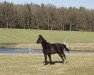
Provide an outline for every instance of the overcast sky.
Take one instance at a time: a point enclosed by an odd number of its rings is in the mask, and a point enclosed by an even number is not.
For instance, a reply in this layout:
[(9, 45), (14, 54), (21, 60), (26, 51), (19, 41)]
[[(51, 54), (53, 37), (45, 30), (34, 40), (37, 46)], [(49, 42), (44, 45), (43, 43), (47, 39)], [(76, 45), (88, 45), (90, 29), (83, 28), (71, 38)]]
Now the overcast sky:
[(94, 9), (94, 0), (0, 0), (0, 2), (4, 2), (5, 1), (10, 2), (14, 2), (12, 3), (18, 4), (31, 3), (31, 2), (36, 4), (40, 4), (38, 5), (42, 4), (40, 3), (49, 4), (49, 3), (55, 5), (57, 7), (63, 7), (61, 6), (67, 7), (71, 7), (69, 6), (79, 8), (81, 6), (82, 6), (89, 9)]

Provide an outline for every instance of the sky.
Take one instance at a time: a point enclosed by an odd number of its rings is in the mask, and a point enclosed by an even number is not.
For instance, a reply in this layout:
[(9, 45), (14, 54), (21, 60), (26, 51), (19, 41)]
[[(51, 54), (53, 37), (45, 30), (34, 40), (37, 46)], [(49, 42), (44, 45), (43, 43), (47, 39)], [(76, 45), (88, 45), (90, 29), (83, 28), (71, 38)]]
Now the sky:
[(31, 2), (36, 4), (40, 4), (39, 5), (43, 3), (46, 4), (51, 4), (56, 6), (57, 7), (71, 7), (69, 6), (79, 8), (80, 6), (84, 7), (88, 9), (94, 9), (94, 0), (0, 0), (0, 2), (5, 2), (3, 1), (12, 2), (15, 4), (20, 4), (31, 3)]

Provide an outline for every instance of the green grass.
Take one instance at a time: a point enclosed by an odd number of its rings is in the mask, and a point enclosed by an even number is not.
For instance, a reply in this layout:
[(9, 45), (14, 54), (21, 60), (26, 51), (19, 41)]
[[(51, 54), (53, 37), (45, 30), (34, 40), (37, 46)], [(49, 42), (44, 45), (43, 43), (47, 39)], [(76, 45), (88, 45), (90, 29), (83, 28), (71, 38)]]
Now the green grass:
[(53, 31), (49, 30), (33, 30), (19, 29), (0, 29), (0, 44), (8, 44), (6, 43), (10, 44), (8, 43), (16, 44), (14, 43), (19, 44), (27, 44), (36, 43), (36, 41), (38, 37), (38, 35), (41, 35), (39, 34), (43, 35), (43, 36), (47, 41), (52, 42), (58, 42), (63, 43), (64, 41), (65, 40), (70, 43), (79, 43), (77, 42), (86, 43), (92, 43), (93, 42), (94, 44), (94, 32), (78, 32), (74, 31), (76, 32), (72, 31), (71, 32), (69, 31), (57, 31), (51, 30)]
[[(44, 59), (43, 54), (34, 54), (30, 55), (24, 54), (0, 54), (0, 75), (93, 75), (94, 73), (94, 54), (67, 54), (67, 59), (69, 62), (65, 64), (59, 63), (55, 63), (55, 65), (49, 65), (49, 64), (46, 66), (42, 65), (44, 64), (43, 61)], [(61, 61), (61, 60), (59, 56), (55, 54), (56, 55), (52, 55), (53, 62), (54, 61)]]

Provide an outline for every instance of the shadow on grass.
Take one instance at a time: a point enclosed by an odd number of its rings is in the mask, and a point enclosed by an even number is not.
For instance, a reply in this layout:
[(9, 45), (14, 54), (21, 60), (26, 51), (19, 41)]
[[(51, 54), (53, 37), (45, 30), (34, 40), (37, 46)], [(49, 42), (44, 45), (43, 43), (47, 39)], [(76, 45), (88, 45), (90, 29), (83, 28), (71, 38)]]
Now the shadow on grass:
[[(53, 65), (57, 63), (60, 64), (58, 63), (65, 64), (69, 62), (67, 61), (68, 62), (58, 61), (53, 61), (53, 63), (52, 61)], [(48, 64), (50, 64), (50, 61), (45, 62)], [(46, 63), (44, 62), (46, 61), (42, 62), (42, 63)]]

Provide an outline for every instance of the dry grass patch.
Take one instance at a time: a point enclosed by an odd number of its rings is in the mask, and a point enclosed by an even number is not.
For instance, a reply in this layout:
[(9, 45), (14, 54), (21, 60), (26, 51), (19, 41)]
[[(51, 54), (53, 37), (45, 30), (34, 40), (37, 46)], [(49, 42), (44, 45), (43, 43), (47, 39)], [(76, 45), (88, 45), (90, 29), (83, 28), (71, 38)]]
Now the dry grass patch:
[[(65, 64), (59, 63), (55, 63), (55, 65), (49, 65), (49, 64), (46, 66), (42, 65), (44, 64), (43, 61), (44, 59), (43, 54), (30, 54), (32, 55), (26, 54), (0, 54), (0, 75), (93, 75), (94, 73), (94, 54), (92, 53), (93, 54), (89, 54), (85, 53), (87, 54), (67, 54), (67, 58), (69, 62)], [(53, 62), (54, 61), (61, 61), (60, 57), (57, 55), (52, 55)]]

